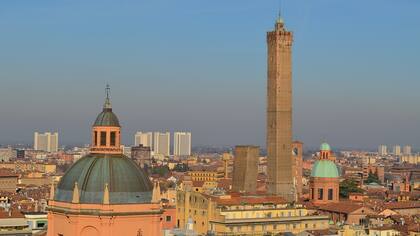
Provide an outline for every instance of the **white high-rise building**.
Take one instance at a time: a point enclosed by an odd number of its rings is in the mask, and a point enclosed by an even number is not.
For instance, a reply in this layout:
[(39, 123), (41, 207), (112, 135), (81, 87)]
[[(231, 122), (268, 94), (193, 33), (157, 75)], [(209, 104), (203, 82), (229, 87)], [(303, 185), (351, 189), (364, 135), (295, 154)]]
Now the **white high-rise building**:
[(137, 132), (135, 135), (135, 146), (139, 146), (140, 144), (145, 147), (148, 147), (152, 148), (153, 146), (153, 133), (151, 132), (144, 132), (146, 133), (141, 132)]
[(177, 156), (187, 156), (191, 155), (191, 133), (189, 132), (175, 132), (174, 135), (174, 155)]
[(156, 154), (158, 155), (169, 156), (170, 154), (170, 133), (168, 132), (163, 133), (159, 132), (154, 132), (154, 136), (153, 149), (155, 156)]
[(394, 146), (393, 147), (393, 154), (397, 156), (401, 155), (401, 146), (400, 145), (396, 145)]
[(34, 135), (34, 149), (36, 150), (40, 150), (48, 152), (57, 152), (58, 150), (58, 133), (56, 132), (54, 133), (46, 132), (42, 134), (37, 132), (35, 132)]
[(411, 147), (412, 146), (406, 145), (403, 147), (403, 154), (406, 155), (411, 155), (412, 154)]
[(385, 145), (379, 145), (378, 150), (378, 154), (382, 156), (385, 155), (387, 155), (387, 146)]

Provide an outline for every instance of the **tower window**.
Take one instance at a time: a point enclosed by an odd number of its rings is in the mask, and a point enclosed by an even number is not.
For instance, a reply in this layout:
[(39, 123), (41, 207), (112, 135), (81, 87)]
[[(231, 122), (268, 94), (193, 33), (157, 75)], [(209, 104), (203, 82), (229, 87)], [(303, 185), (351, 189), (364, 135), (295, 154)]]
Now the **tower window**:
[(110, 144), (111, 146), (115, 146), (116, 144), (116, 132), (111, 132), (110, 135)]
[(323, 198), (323, 190), (324, 189), (320, 188), (318, 190), (318, 200), (322, 200)]
[(328, 189), (328, 200), (333, 200), (333, 189)]
[(94, 145), (97, 146), (98, 144), (98, 137), (97, 136), (98, 132), (96, 131), (94, 131)]
[(100, 145), (102, 146), (106, 146), (106, 133), (105, 131), (101, 131), (100, 134)]

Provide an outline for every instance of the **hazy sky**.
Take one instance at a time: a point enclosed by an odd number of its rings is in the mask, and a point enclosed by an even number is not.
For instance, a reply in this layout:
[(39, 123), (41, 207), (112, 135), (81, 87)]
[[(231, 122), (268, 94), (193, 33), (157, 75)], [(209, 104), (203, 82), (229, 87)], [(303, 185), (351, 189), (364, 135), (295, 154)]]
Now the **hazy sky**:
[[(90, 127), (102, 107), (105, 83), (110, 83), (113, 106), (123, 127), (123, 143), (131, 144), (135, 130), (188, 130), (192, 132), (193, 145), (223, 145), (252, 144), (265, 145), (266, 55), (266, 32), (272, 29), (279, 4), (278, 0), (184, 0), (114, 1), (58, 0), (26, 1), (2, 0), (0, 6), (0, 144), (17, 141), (31, 143), (34, 131), (59, 130), (61, 144), (90, 142)], [(283, 0), (282, 7), (286, 25), (295, 35), (293, 62), (294, 98), (294, 136), (309, 146), (317, 146), (324, 138), (334, 147), (376, 148), (378, 144), (409, 144), (420, 148), (420, 0)]]

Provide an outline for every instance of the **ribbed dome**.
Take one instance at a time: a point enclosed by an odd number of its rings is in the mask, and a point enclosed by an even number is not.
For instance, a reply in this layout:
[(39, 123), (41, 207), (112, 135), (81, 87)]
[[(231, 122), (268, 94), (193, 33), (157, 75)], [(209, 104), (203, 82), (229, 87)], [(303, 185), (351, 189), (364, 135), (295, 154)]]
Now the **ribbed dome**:
[(111, 108), (104, 108), (102, 112), (98, 115), (93, 125), (94, 126), (107, 126), (120, 127), (119, 121), (116, 115), (113, 113)]
[(153, 187), (151, 182), (148, 177), (132, 160), (121, 154), (90, 154), (77, 161), (66, 173), (61, 179), (58, 185), (54, 199), (55, 201), (72, 202), (73, 190), (76, 182), (78, 183), (80, 199), (79, 203), (91, 203), (102, 204), (104, 192), (105, 184), (108, 184), (110, 204), (137, 203), (150, 203), (151, 201)]
[(317, 160), (314, 165), (311, 173), (311, 177), (334, 178), (339, 177), (339, 173), (337, 167), (334, 162), (333, 162), (329, 160)]

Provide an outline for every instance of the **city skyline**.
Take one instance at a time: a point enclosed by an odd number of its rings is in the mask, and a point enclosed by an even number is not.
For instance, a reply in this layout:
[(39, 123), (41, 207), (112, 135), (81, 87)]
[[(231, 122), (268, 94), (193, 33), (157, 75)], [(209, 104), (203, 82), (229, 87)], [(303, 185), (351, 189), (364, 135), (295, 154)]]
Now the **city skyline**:
[[(198, 235), (202, 236), (329, 235), (417, 235), (420, 231), (420, 145), (420, 112), (417, 108), (420, 68), (416, 65), (420, 38), (420, 2), (408, 0), (398, 4), (391, 0), (352, 1), (312, 0), (226, 1), (169, 0), (143, 1), (47, 1), (38, 3), (0, 2), (0, 44), (4, 45), (0, 54), (0, 92), (0, 231), (10, 235), (65, 236), (112, 236), (116, 235), (159, 236)], [(1, 139), (25, 138), (28, 132), (33, 134), (31, 142), (18, 143)]]
[[(91, 108), (101, 104), (100, 97), (101, 89), (108, 81), (113, 87), (113, 100), (124, 123), (123, 143), (130, 144), (136, 130), (190, 130), (194, 135), (194, 145), (225, 145), (252, 144), (265, 146), (265, 117), (266, 53), (264, 32), (271, 28), (279, 1), (257, 3), (242, 1), (205, 3), (204, 7), (188, 1), (181, 5), (159, 1), (152, 3), (112, 7), (113, 3), (106, 3), (97, 9), (95, 3), (58, 3), (33, 6), (29, 3), (24, 6), (14, 3), (1, 3), (3, 9), (8, 9), (0, 18), (5, 35), (0, 42), (8, 46), (0, 57), (1, 79), (3, 83), (0, 89), (0, 106), (2, 110), (1, 131), (0, 143), (21, 142), (31, 143), (33, 132), (37, 130), (57, 130), (60, 134), (60, 144), (89, 143), (89, 133), (85, 132), (92, 124), (83, 119), (87, 115), (94, 115)], [(315, 4), (304, 1), (283, 1), (284, 15), (287, 25), (295, 35), (293, 64), (294, 82), (294, 138), (303, 141), (306, 147), (316, 147), (324, 138), (337, 148), (348, 147), (376, 149), (379, 144), (408, 144), (416, 148), (420, 147), (420, 115), (416, 103), (420, 98), (416, 90), (419, 86), (419, 69), (414, 65), (418, 59), (420, 30), (415, 27), (420, 18), (417, 14), (420, 4), (414, 0), (396, 4), (388, 1), (332, 3), (328, 1), (320, 1)], [(175, 47), (165, 39), (165, 31), (172, 33), (170, 41), (176, 43)], [(148, 13), (150, 9), (162, 12), (158, 17)], [(147, 25), (148, 20), (153, 20), (157, 30)], [(84, 26), (80, 25), (88, 17), (94, 18)], [(66, 38), (70, 32), (74, 42), (69, 42)], [(57, 29), (55, 24), (61, 24), (64, 30)], [(186, 56), (176, 62), (181, 53)], [(164, 57), (153, 52), (161, 53), (167, 51)], [(370, 17), (371, 11), (375, 11), (375, 17)], [(66, 7), (77, 11), (71, 13)]]

